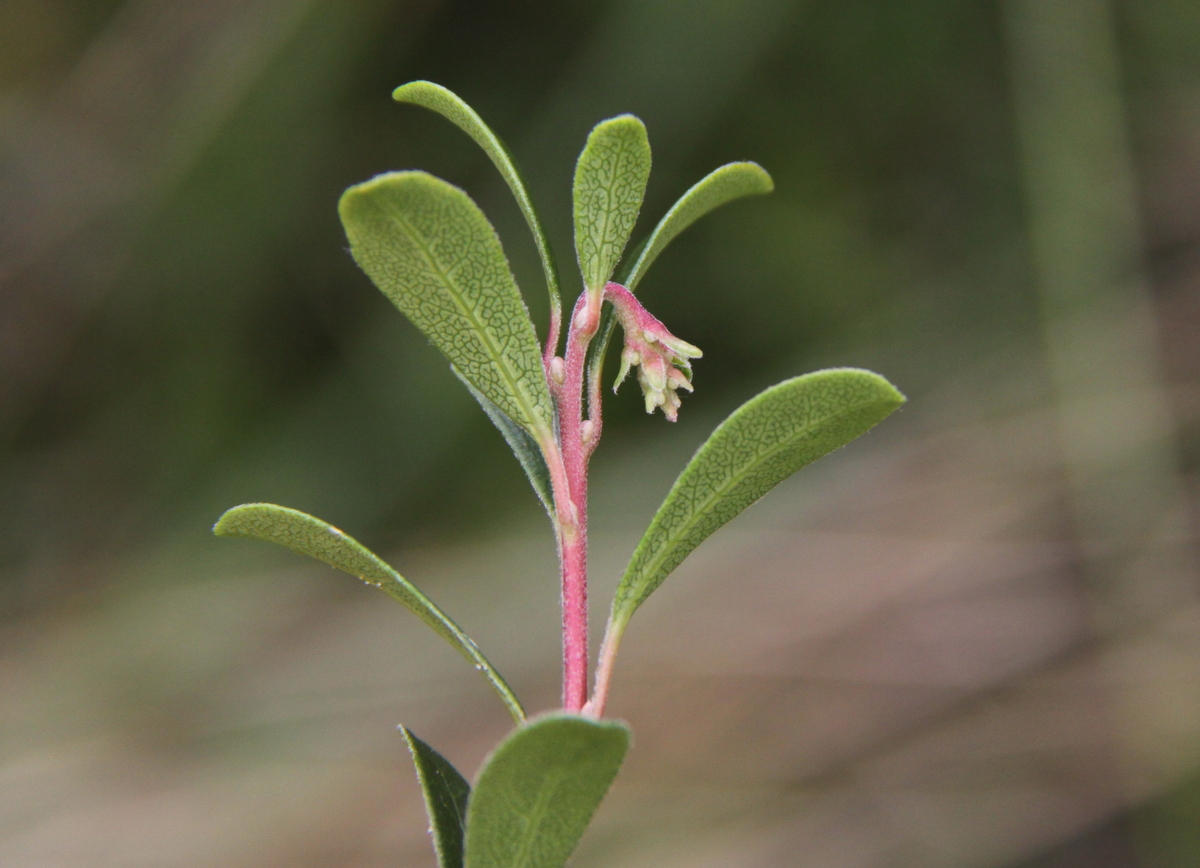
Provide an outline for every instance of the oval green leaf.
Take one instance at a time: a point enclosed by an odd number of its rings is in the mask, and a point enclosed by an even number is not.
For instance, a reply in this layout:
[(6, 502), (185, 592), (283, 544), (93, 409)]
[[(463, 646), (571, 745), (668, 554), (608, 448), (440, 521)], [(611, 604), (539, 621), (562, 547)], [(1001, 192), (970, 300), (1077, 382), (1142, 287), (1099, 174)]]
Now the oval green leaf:
[(571, 854), (619, 770), (630, 743), (630, 732), (624, 724), (556, 713), (533, 720), (510, 735), (486, 760), (468, 804), (465, 868), (561, 868)]
[(726, 164), (708, 174), (683, 194), (664, 216), (643, 244), (639, 246), (636, 256), (622, 283), (632, 292), (649, 267), (668, 244), (692, 223), (724, 204), (745, 196), (767, 194), (775, 188), (771, 177), (763, 168), (754, 162), (745, 161)]
[(315, 517), (297, 510), (268, 503), (252, 503), (234, 507), (223, 514), (212, 530), (219, 536), (254, 539), (272, 542), (321, 561), (379, 588), (405, 606), (464, 656), (484, 676), (518, 723), (526, 719), (521, 704), (509, 686), (469, 637), (429, 599), (379, 557), (337, 528)]
[(860, 436), (903, 404), (905, 399), (889, 382), (874, 373), (858, 369), (829, 369), (782, 382), (751, 399), (731, 414), (700, 448), (678, 478), (644, 534), (619, 585), (613, 607), (612, 624), (618, 635), (635, 610), (702, 541), (800, 468)]
[(463, 868), (463, 856), (467, 807), (471, 787), (449, 761), (402, 725), (400, 729), (410, 750), (422, 790), (430, 822), (430, 830), (439, 868)]
[(535, 331), (496, 234), (484, 215), (464, 191), (422, 171), (387, 173), (348, 189), (342, 196), (338, 209), (356, 261), (382, 292), (418, 327), (458, 370), (465, 379), (537, 439), (549, 438), (552, 426), (552, 408)]
[(449, 89), (428, 81), (414, 81), (396, 88), (392, 95), (396, 101), (417, 105), (438, 113), (461, 129), (476, 142), (496, 167), (512, 192), (532, 234), (541, 259), (550, 300), (551, 312), (560, 317), (561, 305), (557, 267), (542, 223), (515, 162), (504, 143), (469, 105)]
[(602, 289), (612, 276), (638, 217), (651, 167), (651, 154), (645, 127), (639, 119), (631, 115), (622, 115), (599, 123), (591, 132), (577, 162), (573, 189), (575, 240), (578, 259), (585, 286), (593, 292)]

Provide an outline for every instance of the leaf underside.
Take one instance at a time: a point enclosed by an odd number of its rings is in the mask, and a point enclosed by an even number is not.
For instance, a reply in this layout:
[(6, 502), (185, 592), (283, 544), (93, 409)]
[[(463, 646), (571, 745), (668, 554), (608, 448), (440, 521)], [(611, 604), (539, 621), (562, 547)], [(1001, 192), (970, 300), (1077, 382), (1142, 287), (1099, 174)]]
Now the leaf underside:
[(512, 192), (534, 238), (542, 264), (552, 310), (559, 310), (561, 306), (557, 268), (547, 236), (522, 177), (509, 151), (502, 141), (470, 106), (453, 92), (442, 86), (426, 81), (414, 81), (397, 88), (393, 93), (393, 99), (423, 107), (439, 114), (461, 129), (476, 142), (496, 167)]
[(800, 468), (860, 436), (900, 406), (906, 399), (880, 376), (861, 369), (829, 369), (784, 381), (756, 396), (732, 413), (698, 450), (674, 484), (639, 543), (618, 588), (613, 608), (613, 622), (620, 628), (675, 567), (707, 537)]
[(468, 804), (465, 868), (560, 868), (567, 861), (620, 768), (630, 742), (629, 729), (622, 723), (555, 713), (533, 720), (513, 733), (487, 758)]
[(530, 435), (510, 418), (485, 396), (476, 389), (452, 366), (452, 370), (476, 400), (510, 447), (525, 473), (539, 499), (553, 520), (554, 516), (552, 485), (549, 469), (540, 448)]
[(276, 543), (298, 553), (310, 556), (379, 588), (401, 603), (458, 651), (485, 677), (517, 722), (524, 721), (524, 712), (513, 691), (467, 635), (427, 597), (379, 557), (345, 533), (320, 519), (294, 509), (266, 503), (253, 503), (234, 507), (223, 514), (213, 528), (217, 536), (254, 539)]
[(574, 179), (573, 198), (576, 252), (585, 286), (592, 291), (600, 291), (612, 276), (638, 217), (651, 167), (651, 154), (645, 128), (641, 121), (632, 115), (623, 115), (598, 123), (590, 134), (578, 160)]
[(449, 761), (402, 725), (401, 731), (411, 752), (430, 821), (430, 830), (439, 868), (463, 868), (463, 858), (467, 808), (471, 787)]
[(342, 196), (338, 209), (356, 261), (381, 291), (420, 329), (474, 387), (533, 436), (548, 437), (552, 426), (552, 406), (542, 366), (539, 346), (532, 324), (496, 234), (481, 211), (462, 190), (425, 172), (387, 173), (350, 188)]

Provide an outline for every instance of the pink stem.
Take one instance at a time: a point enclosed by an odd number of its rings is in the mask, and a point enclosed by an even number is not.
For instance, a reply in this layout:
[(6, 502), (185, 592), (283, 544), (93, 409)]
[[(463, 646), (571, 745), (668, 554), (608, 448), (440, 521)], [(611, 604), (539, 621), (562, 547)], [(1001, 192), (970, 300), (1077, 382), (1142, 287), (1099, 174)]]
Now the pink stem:
[(614, 664), (624, 629), (624, 623), (619, 624), (610, 619), (600, 650), (596, 674), (596, 678), (591, 699), (584, 706), (583, 713), (598, 719), (603, 717), (609, 692)]
[(557, 353), (561, 324), (561, 309), (556, 306), (552, 306), (550, 313), (548, 332), (543, 354), (543, 362), (548, 378), (550, 372), (551, 362)]
[[(563, 384), (558, 392), (559, 428), (564, 477), (563, 484), (554, 486), (562, 571), (563, 654), (563, 708), (574, 713), (581, 712), (587, 700), (588, 640), (587, 607), (587, 468), (593, 437), (585, 437), (582, 407), (587, 348), (598, 327), (602, 297), (600, 293), (583, 292), (572, 314), (568, 333)], [(591, 420), (593, 429), (598, 420)]]

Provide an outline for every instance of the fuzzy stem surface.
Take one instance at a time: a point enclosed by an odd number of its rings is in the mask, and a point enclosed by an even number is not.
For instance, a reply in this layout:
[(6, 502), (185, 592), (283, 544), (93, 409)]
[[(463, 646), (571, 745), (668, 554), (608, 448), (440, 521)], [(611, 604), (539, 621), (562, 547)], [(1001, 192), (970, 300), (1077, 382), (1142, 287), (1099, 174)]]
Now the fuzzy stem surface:
[(563, 479), (554, 489), (562, 574), (563, 657), (563, 708), (574, 713), (581, 712), (587, 700), (588, 650), (587, 579), (587, 477), (588, 461), (597, 436), (599, 419), (589, 418), (585, 427), (583, 412), (583, 398), (587, 348), (598, 328), (602, 293), (586, 291), (580, 295), (570, 320), (564, 364), (564, 379), (557, 395)]

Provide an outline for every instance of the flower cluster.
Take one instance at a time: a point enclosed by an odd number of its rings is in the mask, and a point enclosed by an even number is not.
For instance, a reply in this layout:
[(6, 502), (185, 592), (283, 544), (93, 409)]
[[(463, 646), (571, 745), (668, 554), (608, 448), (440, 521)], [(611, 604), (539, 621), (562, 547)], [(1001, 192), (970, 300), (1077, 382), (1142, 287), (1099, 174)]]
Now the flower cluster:
[(614, 385), (614, 392), (625, 379), (632, 367), (638, 367), (637, 378), (643, 392), (647, 414), (660, 407), (668, 420), (676, 422), (680, 403), (679, 388), (692, 392), (690, 360), (703, 356), (698, 348), (673, 336), (661, 322), (647, 311), (626, 287), (610, 282), (605, 288), (605, 298), (613, 304), (616, 315), (624, 334), (624, 348), (621, 355), (621, 366)]

